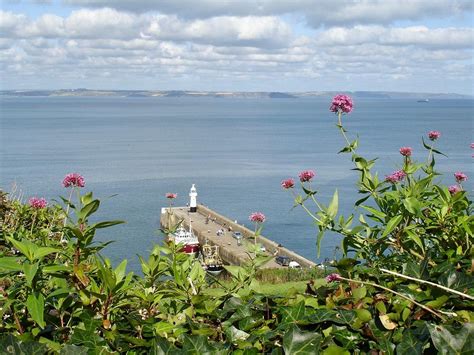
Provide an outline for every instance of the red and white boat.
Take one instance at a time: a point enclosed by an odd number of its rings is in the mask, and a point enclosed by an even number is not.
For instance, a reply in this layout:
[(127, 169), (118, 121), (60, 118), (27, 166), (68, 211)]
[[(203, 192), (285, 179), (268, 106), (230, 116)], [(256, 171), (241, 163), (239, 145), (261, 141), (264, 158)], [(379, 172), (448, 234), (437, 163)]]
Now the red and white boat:
[(188, 255), (198, 256), (200, 250), (200, 246), (199, 241), (192, 231), (191, 225), (188, 232), (184, 227), (179, 227), (176, 232), (170, 235), (169, 236), (168, 241), (172, 241), (176, 244), (180, 244), (184, 247), (180, 250)]

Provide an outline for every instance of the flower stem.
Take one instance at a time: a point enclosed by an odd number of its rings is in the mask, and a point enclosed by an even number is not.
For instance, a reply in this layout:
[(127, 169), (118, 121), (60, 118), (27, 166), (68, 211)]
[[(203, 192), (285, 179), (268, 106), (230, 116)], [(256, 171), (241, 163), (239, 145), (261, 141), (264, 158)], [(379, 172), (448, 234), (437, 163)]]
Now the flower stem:
[(66, 211), (66, 215), (64, 221), (64, 227), (66, 226), (67, 222), (67, 220), (69, 212), (71, 200), (72, 199), (73, 187), (70, 192), (70, 193), (67, 206)]
[(474, 300), (474, 297), (461, 292), (441, 285), (428, 281), (405, 275), (396, 272), (381, 268), (380, 270), (383, 272), (387, 273), (410, 280), (415, 281), (433, 286), (458, 295), (462, 297)]
[(354, 153), (354, 149), (352, 147), (350, 142), (347, 137), (345, 133), (345, 131), (342, 125), (342, 111), (339, 111), (338, 116), (338, 127), (342, 134), (347, 144), (347, 145), (352, 153)]

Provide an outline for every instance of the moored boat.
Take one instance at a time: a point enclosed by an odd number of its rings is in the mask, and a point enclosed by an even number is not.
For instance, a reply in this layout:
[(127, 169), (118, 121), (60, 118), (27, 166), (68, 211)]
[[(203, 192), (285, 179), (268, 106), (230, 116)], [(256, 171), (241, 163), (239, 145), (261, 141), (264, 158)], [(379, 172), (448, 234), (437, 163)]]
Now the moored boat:
[(205, 270), (209, 273), (215, 276), (219, 275), (224, 269), (222, 260), (219, 253), (219, 246), (212, 246), (206, 243), (202, 248), (201, 252), (202, 256), (202, 265)]
[(180, 244), (183, 245), (181, 251), (187, 254), (191, 255), (198, 256), (200, 249), (199, 241), (192, 231), (191, 225), (188, 232), (184, 227), (179, 227), (175, 232), (169, 235), (168, 241), (172, 241), (176, 244)]

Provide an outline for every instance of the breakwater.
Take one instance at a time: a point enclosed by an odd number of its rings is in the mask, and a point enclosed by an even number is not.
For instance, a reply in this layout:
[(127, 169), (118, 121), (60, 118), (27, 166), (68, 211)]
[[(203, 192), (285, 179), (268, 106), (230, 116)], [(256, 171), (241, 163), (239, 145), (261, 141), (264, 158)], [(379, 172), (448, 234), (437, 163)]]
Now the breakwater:
[[(190, 213), (188, 207), (182, 207), (162, 208), (161, 212), (160, 221), (161, 225), (166, 228), (171, 228), (180, 223), (186, 228), (192, 227), (193, 232), (198, 238), (201, 244), (206, 243), (219, 246), (221, 258), (228, 264), (240, 265), (250, 259), (244, 243), (240, 246), (232, 235), (234, 231), (242, 233), (243, 239), (253, 243), (255, 232), (237, 223), (233, 220), (203, 205), (198, 205), (196, 212)], [(257, 236), (257, 242), (264, 247), (268, 255), (279, 256), (285, 256), (298, 263), (301, 267), (306, 268), (314, 267), (315, 263), (307, 259), (277, 243), (263, 236)], [(263, 268), (283, 268), (273, 258)], [(216, 233), (220, 230), (224, 231), (219, 235)]]

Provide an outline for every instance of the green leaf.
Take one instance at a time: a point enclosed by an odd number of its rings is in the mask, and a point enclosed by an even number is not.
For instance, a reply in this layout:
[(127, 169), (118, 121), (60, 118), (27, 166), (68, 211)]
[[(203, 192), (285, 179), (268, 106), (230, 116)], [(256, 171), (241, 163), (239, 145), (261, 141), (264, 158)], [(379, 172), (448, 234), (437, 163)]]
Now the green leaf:
[(27, 355), (43, 355), (48, 353), (48, 349), (45, 344), (42, 344), (38, 342), (28, 341), (22, 341), (15, 337), (11, 334), (9, 334), (4, 336), (0, 336), (0, 353), (4, 354)]
[(154, 325), (154, 327), (155, 333), (160, 336), (165, 337), (166, 337), (173, 333), (173, 331), (175, 327), (176, 326), (168, 322), (162, 321), (158, 322)]
[(458, 328), (451, 326), (445, 326), (430, 324), (427, 325), (434, 345), (441, 354), (474, 354), (474, 323), (466, 323)]
[(6, 237), (7, 240), (19, 251), (24, 255), (31, 261), (35, 260), (33, 259), (34, 252), (37, 248), (38, 247), (31, 242), (27, 240), (24, 240), (20, 241), (16, 240), (11, 237)]
[(410, 213), (418, 216), (420, 214), (421, 210), (421, 205), (417, 198), (411, 197), (410, 197), (403, 200), (403, 203), (405, 207)]
[(55, 248), (49, 247), (39, 247), (33, 252), (33, 256), (34, 260), (39, 260), (46, 256), (50, 254), (59, 252), (60, 250)]
[(30, 262), (25, 262), (23, 265), (23, 271), (25, 275), (26, 280), (29, 287), (32, 287), (32, 283), (34, 278), (35, 277), (38, 270), (38, 263), (32, 264), (28, 263)]
[(73, 345), (69, 345), (69, 344), (63, 347), (59, 353), (59, 355), (87, 355), (88, 353), (88, 348), (80, 346)]
[(386, 228), (382, 235), (382, 237), (384, 237), (386, 236), (394, 230), (399, 224), (402, 220), (403, 219), (403, 215), (398, 215), (393, 217), (392, 217), (388, 223)]
[(317, 237), (317, 254), (318, 258), (320, 256), (321, 244), (322, 240), (324, 236), (324, 229), (322, 229), (318, 232)]
[(89, 203), (82, 208), (78, 214), (79, 219), (85, 220), (92, 214), (97, 211), (100, 205), (100, 201), (98, 200), (93, 200), (93, 201)]
[(327, 210), (327, 213), (328, 215), (331, 219), (332, 220), (336, 217), (338, 210), (338, 193), (337, 188), (333, 195), (332, 199)]
[(44, 296), (41, 294), (35, 293), (37, 294), (30, 294), (27, 299), (26, 305), (29, 312), (32, 318), (42, 329), (45, 327), (44, 314)]
[(127, 263), (127, 259), (124, 259), (116, 268), (114, 271), (116, 280), (116, 282), (114, 283), (118, 284), (123, 278), (125, 276)]
[(300, 301), (299, 303), (293, 306), (289, 307), (285, 307), (281, 309), (282, 318), (281, 323), (295, 323), (301, 321), (305, 313), (305, 306), (304, 301)]
[(185, 334), (183, 342), (183, 349), (186, 354), (209, 354), (213, 353), (213, 347), (211, 347), (207, 339), (207, 336), (190, 336)]
[(299, 354), (303, 355), (306, 354), (310, 355), (319, 354), (321, 349), (321, 345), (323, 340), (321, 334), (316, 332), (302, 332), (297, 326), (292, 326), (292, 328), (284, 335), (283, 340), (283, 348), (286, 354), (293, 354), (291, 355)]
[(403, 333), (402, 340), (396, 347), (396, 353), (402, 355), (417, 355), (423, 353), (423, 349), (427, 342), (427, 339), (423, 339), (418, 336), (410, 329), (406, 329)]
[(350, 355), (350, 352), (341, 347), (340, 347), (335, 344), (331, 344), (324, 350), (322, 354), (325, 355)]
[(365, 209), (371, 213), (375, 216), (380, 218), (381, 220), (385, 219), (386, 215), (385, 213), (376, 209), (365, 205), (361, 205), (361, 207)]
[(232, 325), (231, 327), (226, 328), (225, 333), (227, 337), (230, 341), (234, 343), (238, 341), (246, 340), (250, 335), (250, 334), (246, 332), (239, 329)]
[(22, 270), (22, 265), (18, 262), (22, 260), (16, 257), (0, 257), (0, 273), (13, 272), (17, 272)]

